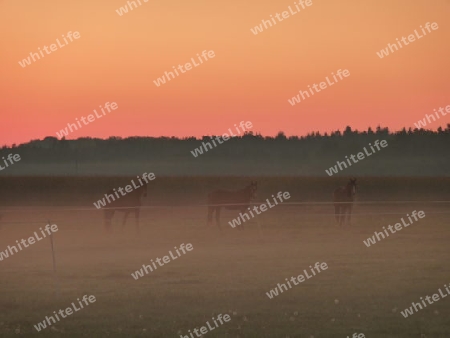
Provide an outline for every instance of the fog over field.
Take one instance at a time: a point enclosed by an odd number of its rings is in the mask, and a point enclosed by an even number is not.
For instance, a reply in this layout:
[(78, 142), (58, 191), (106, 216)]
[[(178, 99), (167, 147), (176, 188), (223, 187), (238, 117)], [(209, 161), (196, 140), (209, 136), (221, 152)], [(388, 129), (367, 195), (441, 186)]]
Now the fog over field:
[[(2, 278), (1, 299), (5, 310), (0, 315), (2, 336), (63, 336), (104, 336), (119, 337), (140, 336), (161, 337), (189, 335), (189, 330), (209, 325), (216, 328), (207, 333), (212, 337), (345, 337), (360, 331), (371, 337), (419, 337), (423, 332), (428, 337), (445, 337), (449, 329), (447, 299), (442, 300), (405, 319), (400, 312), (427, 295), (431, 295), (446, 284), (449, 234), (447, 230), (449, 211), (449, 179), (421, 178), (358, 178), (358, 201), (354, 207), (351, 226), (337, 228), (330, 196), (335, 187), (346, 182), (344, 178), (251, 177), (259, 186), (256, 205), (281, 191), (290, 191), (290, 204), (280, 204), (244, 224), (244, 232), (228, 226), (228, 221), (237, 216), (238, 211), (222, 211), (222, 232), (215, 226), (206, 226), (206, 197), (209, 191), (220, 188), (238, 189), (248, 183), (250, 178), (205, 177), (157, 178), (149, 183), (140, 216), (141, 234), (136, 236), (134, 218), (131, 214), (122, 232), (122, 213), (113, 217), (113, 234), (105, 235), (103, 227), (103, 213), (91, 204), (110, 188), (123, 186), (132, 178), (72, 178), (19, 177), (1, 179), (2, 225), (0, 247), (3, 251), (20, 239), (29, 237), (49, 222), (59, 227), (53, 235), (56, 273), (53, 269), (51, 243), (49, 236), (1, 261)], [(368, 247), (363, 242), (390, 224), (394, 225), (415, 210), (423, 210), (427, 217)], [(34, 327), (56, 311), (77, 305), (84, 295), (95, 296), (96, 301), (38, 332)], [(190, 243), (193, 249), (135, 280), (132, 274), (160, 258)], [(311, 277), (271, 298), (267, 295), (287, 279), (300, 274)], [(216, 327), (213, 321), (220, 314), (230, 314), (230, 321)], [(326, 263), (328, 268), (313, 276), (310, 270), (317, 263)]]

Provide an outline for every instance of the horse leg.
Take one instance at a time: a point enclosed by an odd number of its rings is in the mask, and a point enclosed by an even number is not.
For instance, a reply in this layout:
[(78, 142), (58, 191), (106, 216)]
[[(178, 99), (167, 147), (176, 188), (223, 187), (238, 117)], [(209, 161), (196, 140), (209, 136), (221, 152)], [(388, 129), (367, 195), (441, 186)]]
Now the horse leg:
[(348, 210), (348, 225), (351, 226), (351, 217), (352, 209), (352, 205), (349, 205)]
[(136, 234), (139, 234), (140, 233), (139, 218), (140, 214), (140, 210), (141, 209), (137, 208), (135, 210), (135, 222), (136, 230)]
[[(243, 230), (244, 230), (244, 222), (240, 222), (242, 223), (239, 225), (238, 224), (238, 229)], [(245, 208), (244, 208), (240, 210), (242, 215), (243, 214), (244, 214), (246, 210)]]
[(127, 218), (130, 212), (131, 211), (126, 210), (123, 218), (122, 225), (122, 233), (124, 230)]
[(340, 208), (340, 213), (339, 218), (340, 216), (339, 225), (340, 226), (341, 226), (345, 225), (344, 220), (345, 222), (345, 215), (347, 207), (343, 205)]
[(114, 209), (107, 209), (105, 210), (104, 211), (104, 229), (106, 233), (112, 233), (112, 230), (111, 221), (115, 211)]
[(210, 206), (208, 208), (207, 222), (207, 226), (208, 226), (212, 225), (212, 221), (213, 213), (215, 208)]
[(340, 222), (340, 206), (337, 204), (335, 204), (335, 216), (337, 224), (338, 226)]
[(216, 212), (215, 216), (216, 220), (216, 224), (218, 225), (219, 229), (220, 230), (221, 230), (220, 219), (220, 217), (221, 207), (217, 207), (215, 208)]

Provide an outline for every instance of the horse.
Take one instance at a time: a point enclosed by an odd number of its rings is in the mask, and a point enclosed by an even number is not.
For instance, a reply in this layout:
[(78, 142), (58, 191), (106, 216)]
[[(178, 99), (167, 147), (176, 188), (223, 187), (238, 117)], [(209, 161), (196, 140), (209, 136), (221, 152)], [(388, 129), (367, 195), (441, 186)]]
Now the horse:
[[(250, 205), (251, 200), (255, 197), (257, 188), (257, 182), (252, 181), (249, 185), (242, 189), (236, 191), (218, 190), (212, 192), (208, 194), (208, 207), (207, 224), (208, 226), (212, 224), (212, 217), (215, 210), (215, 215), (216, 223), (221, 231), (220, 218), (220, 214), (222, 206), (219, 204), (229, 204), (223, 207), (228, 210), (239, 210), (243, 213)], [(243, 224), (238, 226), (239, 230), (243, 229)]]
[(351, 214), (352, 212), (352, 207), (355, 199), (356, 191), (356, 178), (352, 178), (354, 179), (350, 179), (346, 186), (343, 186), (336, 189), (333, 194), (333, 199), (335, 210), (335, 214), (336, 220), (339, 226), (343, 225), (345, 222), (345, 217), (348, 212), (348, 225), (350, 225)]
[[(145, 197), (147, 196), (147, 186), (148, 185), (144, 184), (139, 187), (135, 189), (123, 196), (120, 196), (120, 198), (113, 200), (104, 210), (104, 225), (106, 232), (112, 232), (111, 220), (115, 212), (116, 211), (125, 213), (122, 223), (122, 232), (125, 226), (126, 220), (129, 214), (134, 211), (135, 218), (136, 232), (138, 235), (140, 231), (139, 226), (139, 222), (140, 208), (142, 204), (141, 199), (142, 196)], [(114, 195), (114, 190), (109, 190), (107, 194)]]

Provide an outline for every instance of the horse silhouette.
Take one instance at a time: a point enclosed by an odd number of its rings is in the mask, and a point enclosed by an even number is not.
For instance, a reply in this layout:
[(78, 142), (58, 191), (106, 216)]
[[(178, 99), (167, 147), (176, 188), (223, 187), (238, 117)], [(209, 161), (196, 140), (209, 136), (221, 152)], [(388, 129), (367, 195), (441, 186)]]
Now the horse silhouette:
[[(208, 226), (212, 224), (212, 219), (214, 212), (217, 226), (221, 229), (220, 220), (220, 216), (221, 208), (223, 207), (228, 210), (239, 210), (243, 213), (250, 205), (251, 200), (255, 197), (257, 188), (257, 182), (252, 182), (248, 186), (242, 189), (236, 191), (218, 190), (211, 192), (208, 196), (208, 207), (207, 224)], [(243, 224), (237, 226), (239, 230), (243, 229)], [(227, 204), (223, 206), (223, 204)]]
[[(147, 196), (147, 185), (145, 184), (126, 194), (126, 195), (112, 201), (104, 210), (104, 225), (107, 232), (112, 232), (112, 228), (111, 221), (115, 211), (121, 212), (125, 213), (123, 218), (122, 225), (122, 231), (123, 231), (129, 214), (134, 211), (135, 219), (136, 233), (139, 234), (140, 230), (139, 224), (140, 208), (142, 204), (141, 200), (142, 196), (145, 197)], [(114, 195), (114, 191), (112, 189), (108, 191), (108, 194)]]
[(356, 192), (356, 178), (352, 178), (354, 179), (350, 179), (346, 186), (339, 187), (334, 191), (333, 195), (333, 199), (335, 210), (335, 214), (336, 220), (339, 226), (341, 226), (345, 223), (345, 219), (348, 214), (347, 224), (350, 225), (352, 209), (355, 198)]

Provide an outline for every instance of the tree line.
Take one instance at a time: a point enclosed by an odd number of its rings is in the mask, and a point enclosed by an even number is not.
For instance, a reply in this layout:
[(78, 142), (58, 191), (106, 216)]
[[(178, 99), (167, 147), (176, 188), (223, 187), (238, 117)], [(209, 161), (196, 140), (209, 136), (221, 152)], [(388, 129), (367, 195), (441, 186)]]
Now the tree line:
[(20, 145), (4, 146), (0, 149), (0, 155), (5, 156), (12, 152), (20, 154), (22, 162), (9, 172), (3, 170), (0, 175), (29, 175), (33, 174), (52, 175), (117, 175), (138, 174), (143, 171), (160, 171), (160, 175), (302, 175), (325, 176), (325, 170), (347, 155), (355, 154), (374, 140), (388, 140), (389, 146), (381, 152), (349, 168), (340, 175), (369, 175), (448, 176), (450, 165), (449, 151), (450, 139), (450, 123), (444, 128), (439, 128), (435, 131), (420, 129), (407, 129), (391, 132), (388, 128), (378, 127), (374, 130), (370, 128), (364, 131), (353, 130), (349, 127), (329, 133), (311, 132), (304, 136), (286, 136), (282, 131), (273, 137), (251, 132), (235, 137), (197, 157), (193, 157), (192, 151), (213, 139), (215, 135), (204, 136), (200, 138), (190, 137), (181, 138), (173, 137), (131, 137), (123, 138), (114, 136), (104, 139), (86, 137), (70, 140), (47, 137), (42, 140), (34, 140)]

